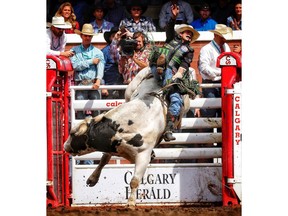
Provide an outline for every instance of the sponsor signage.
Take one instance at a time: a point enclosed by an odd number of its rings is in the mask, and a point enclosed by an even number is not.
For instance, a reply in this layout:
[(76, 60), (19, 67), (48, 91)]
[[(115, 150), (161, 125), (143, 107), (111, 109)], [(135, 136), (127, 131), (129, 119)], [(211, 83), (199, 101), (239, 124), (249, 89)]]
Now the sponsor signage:
[[(193, 167), (176, 167), (177, 165), (172, 166), (159, 167), (152, 165), (149, 166), (136, 193), (137, 204), (166, 204), (196, 202), (222, 202), (221, 181), (222, 175), (221, 166), (209, 167), (203, 167), (197, 166)], [(95, 164), (93, 168), (81, 168), (81, 164), (74, 168), (73, 175), (77, 175), (73, 179), (73, 193), (72, 205), (98, 205), (121, 204), (126, 204), (130, 194), (130, 180), (133, 178), (134, 166), (124, 164), (120, 166), (107, 165), (102, 171), (99, 181), (94, 187), (90, 187), (86, 186), (86, 181), (95, 168)]]

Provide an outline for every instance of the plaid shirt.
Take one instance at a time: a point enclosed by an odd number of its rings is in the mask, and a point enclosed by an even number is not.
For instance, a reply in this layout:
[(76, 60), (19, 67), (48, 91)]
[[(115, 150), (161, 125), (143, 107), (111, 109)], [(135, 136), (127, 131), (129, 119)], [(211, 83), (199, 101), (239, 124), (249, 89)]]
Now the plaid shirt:
[[(117, 43), (118, 45), (118, 41), (116, 40), (112, 40), (112, 42), (110, 46), (110, 53), (112, 58), (115, 62), (119, 62), (119, 64), (118, 65), (119, 73), (122, 74), (124, 81), (125, 82), (122, 83), (127, 84), (133, 80), (136, 75), (141, 69), (134, 61), (132, 57), (122, 57), (119, 53)], [(136, 58), (137, 59), (146, 63), (149, 64), (150, 49), (146, 48), (144, 50), (140, 50), (135, 52)], [(122, 64), (120, 62), (122, 60), (124, 59), (121, 58), (125, 58), (124, 61), (126, 63)]]
[(110, 31), (113, 26), (114, 28), (114, 24), (111, 22), (109, 22), (105, 20), (103, 20), (102, 26), (98, 26), (96, 22), (96, 20), (95, 20), (90, 23), (92, 26), (94, 30), (94, 33), (103, 33), (107, 31)]
[(154, 24), (152, 19), (149, 17), (141, 16), (140, 19), (141, 20), (137, 23), (135, 22), (133, 18), (125, 18), (122, 20), (121, 21), (119, 26), (120, 26), (124, 25), (126, 29), (127, 29), (131, 32), (138, 32), (136, 31), (145, 32), (155, 32), (156, 30), (156, 28)]

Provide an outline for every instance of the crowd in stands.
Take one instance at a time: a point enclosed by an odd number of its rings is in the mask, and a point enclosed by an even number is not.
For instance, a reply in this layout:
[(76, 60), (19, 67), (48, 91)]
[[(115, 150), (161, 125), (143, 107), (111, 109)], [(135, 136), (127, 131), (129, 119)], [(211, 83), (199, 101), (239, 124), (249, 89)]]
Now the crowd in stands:
[[(241, 30), (241, 25), (242, 5), (241, 0), (205, 0), (201, 1), (173, 0), (137, 0), (136, 2), (141, 3), (143, 6), (140, 17), (140, 21), (147, 22), (144, 27), (148, 28), (147, 31), (165, 31), (165, 27), (171, 17), (171, 4), (178, 4), (180, 11), (176, 19), (176, 24), (191, 24), (197, 20), (198, 24), (202, 20), (202, 27), (197, 31), (206, 31), (212, 29), (216, 21), (216, 24), (224, 24), (230, 27), (234, 30)], [(47, 22), (51, 22), (53, 16), (64, 15), (65, 21), (69, 21), (72, 25), (73, 29), (81, 29), (84, 23), (90, 23), (95, 21), (95, 5), (102, 5), (104, 14), (102, 19), (113, 24), (116, 27), (120, 27), (123, 23), (132, 25), (135, 24), (133, 20), (138, 23), (135, 19), (134, 14), (130, 7), (134, 0), (129, 0), (125, 1), (119, 0), (51, 0), (47, 2), (47, 14), (46, 18)], [(63, 9), (66, 5), (71, 11), (71, 15), (66, 16)], [(150, 17), (151, 13), (148, 11), (152, 8), (158, 7), (158, 9), (154, 11), (153, 17)], [(206, 9), (199, 10), (206, 4)], [(205, 22), (207, 22), (208, 27), (203, 27)]]
[[(233, 34), (233, 30), (242, 30), (242, 2), (237, 0), (219, 0), (215, 1), (209, 0), (193, 7), (188, 1), (178, 0), (167, 1), (163, 0), (135, 0), (124, 1), (116, 0), (53, 0), (47, 6), (47, 54), (56, 55), (62, 55), (70, 58), (74, 69), (74, 84), (91, 86), (94, 91), (77, 91), (76, 100), (107, 98), (124, 98), (124, 91), (98, 90), (100, 85), (114, 85), (129, 84), (139, 71), (147, 66), (151, 66), (154, 77), (161, 81), (163, 86), (179, 78), (184, 79), (189, 72), (189, 68), (194, 56), (193, 42), (200, 36), (199, 31), (209, 31), (213, 33), (214, 37), (209, 44), (201, 48), (198, 63), (198, 69), (203, 83), (220, 82), (221, 78), (221, 70), (215, 66), (217, 58), (223, 51), (227, 52), (231, 50), (242, 55), (241, 44), (236, 45), (230, 49), (226, 42)], [(147, 37), (146, 32), (154, 32), (158, 30), (166, 32), (166, 40), (164, 46), (156, 52)], [(180, 92), (171, 92), (170, 99), (171, 104), (169, 121), (177, 120), (182, 103)], [(81, 44), (65, 51), (67, 40), (66, 34), (74, 34), (78, 34), (82, 40)], [(91, 44), (92, 37), (98, 33), (102, 33), (107, 45), (101, 50)], [(157, 21), (145, 15), (148, 5), (160, 5), (159, 17)], [(200, 115), (198, 109), (196, 116), (220, 117), (222, 110), (201, 110)], [(203, 92), (203, 97), (217, 97), (221, 95), (219, 89), (212, 89)], [(166, 137), (168, 141), (175, 139), (172, 135), (172, 128), (169, 127), (170, 134)], [(78, 112), (76, 118), (83, 119), (87, 113)], [(95, 116), (100, 113), (88, 113), (88, 115)]]

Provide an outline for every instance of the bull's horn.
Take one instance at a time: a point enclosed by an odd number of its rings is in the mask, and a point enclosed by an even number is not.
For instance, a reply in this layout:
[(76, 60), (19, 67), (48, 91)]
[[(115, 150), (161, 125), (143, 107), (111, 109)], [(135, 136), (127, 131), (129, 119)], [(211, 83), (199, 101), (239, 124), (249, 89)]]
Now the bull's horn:
[(102, 120), (103, 116), (107, 113), (105, 112), (101, 114), (100, 114), (95, 117), (94, 118), (95, 123), (96, 123)]
[(88, 126), (85, 120), (83, 123), (82, 122), (78, 129), (78, 131), (74, 134), (77, 136), (83, 135), (87, 130), (88, 128)]

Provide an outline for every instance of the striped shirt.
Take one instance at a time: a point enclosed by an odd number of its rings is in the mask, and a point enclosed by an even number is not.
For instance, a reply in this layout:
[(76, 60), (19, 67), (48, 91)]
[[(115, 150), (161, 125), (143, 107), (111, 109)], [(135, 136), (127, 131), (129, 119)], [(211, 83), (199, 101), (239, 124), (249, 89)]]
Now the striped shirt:
[(46, 38), (47, 42), (46, 47), (46, 54), (55, 55), (60, 55), (60, 52), (64, 52), (67, 40), (67, 37), (64, 31), (61, 37), (59, 37), (55, 36), (49, 27), (47, 30), (46, 28)]

